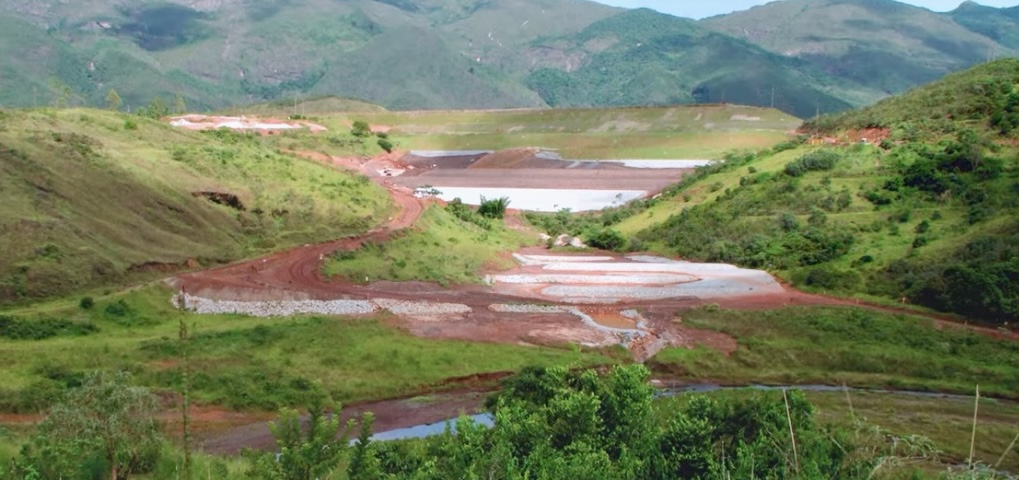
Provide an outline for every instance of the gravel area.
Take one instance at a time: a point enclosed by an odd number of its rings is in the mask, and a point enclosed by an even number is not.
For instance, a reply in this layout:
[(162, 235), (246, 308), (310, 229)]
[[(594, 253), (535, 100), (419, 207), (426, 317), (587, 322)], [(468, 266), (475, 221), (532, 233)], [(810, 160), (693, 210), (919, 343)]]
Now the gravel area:
[(628, 168), (649, 169), (690, 169), (710, 165), (716, 162), (709, 160), (700, 160), (692, 159), (690, 160), (605, 160), (604, 162), (621, 164)]
[(533, 314), (547, 314), (562, 313), (568, 311), (568, 307), (527, 304), (493, 304), (489, 306), (489, 310), (499, 313), (510, 313)]
[(448, 303), (419, 302), (377, 298), (372, 301), (381, 308), (397, 315), (448, 315), (467, 314), (473, 311), (468, 305)]
[[(546, 263), (542, 269), (550, 271), (599, 272), (651, 273), (656, 272), (689, 274), (699, 276), (698, 274), (716, 274), (721, 272), (732, 274), (742, 270), (737, 267), (724, 264), (678, 263), (677, 262), (663, 263), (596, 263), (574, 262)], [(758, 272), (751, 270), (743, 270), (747, 272)]]
[[(462, 315), (471, 313), (472, 309), (468, 305), (448, 303), (416, 302), (390, 299), (356, 300), (306, 300), (251, 302), (215, 300), (186, 295), (186, 308), (200, 314), (239, 314), (260, 317), (277, 317), (307, 314), (334, 315), (361, 315), (370, 314), (382, 309), (397, 315), (417, 316), (440, 315)], [(174, 296), (175, 305), (178, 297)]]
[(647, 255), (634, 255), (626, 257), (629, 260), (642, 263), (669, 263), (673, 264), (680, 263), (690, 263), (685, 261), (671, 259), (663, 257)]
[(530, 265), (551, 263), (564, 262), (611, 262), (615, 258), (608, 256), (561, 256), (539, 255), (524, 255), (514, 253), (513, 256), (521, 263)]
[(494, 153), (494, 150), (413, 150), (408, 153), (414, 156), (425, 158), (458, 157), (465, 156), (485, 155)]
[(648, 300), (658, 300), (682, 297), (710, 298), (752, 294), (780, 293), (783, 291), (780, 285), (768, 276), (771, 282), (766, 284), (739, 278), (728, 279), (708, 278), (695, 282), (685, 284), (661, 287), (649, 286), (589, 286), (557, 285), (548, 287), (542, 290), (543, 295), (552, 297), (575, 298), (590, 298), (601, 299), (603, 303), (610, 303), (616, 299), (621, 298)]
[(535, 275), (492, 275), (491, 280), (495, 283), (522, 284), (574, 284), (597, 285), (631, 285), (636, 284), (659, 285), (669, 285), (697, 281), (698, 278), (690, 275), (674, 274), (642, 275), (595, 275), (565, 274), (561, 275), (551, 274), (539, 274)]
[(375, 312), (377, 307), (370, 302), (361, 300), (330, 300), (326, 301), (312, 300), (257, 302), (247, 302), (214, 300), (186, 295), (185, 300), (186, 308), (200, 314), (239, 314), (260, 317), (275, 317), (308, 314), (335, 315), (363, 315)]
[[(618, 303), (623, 300), (619, 298), (605, 297), (565, 297), (558, 300), (564, 303), (575, 305), (608, 305)], [(581, 286), (576, 288), (582, 288)]]

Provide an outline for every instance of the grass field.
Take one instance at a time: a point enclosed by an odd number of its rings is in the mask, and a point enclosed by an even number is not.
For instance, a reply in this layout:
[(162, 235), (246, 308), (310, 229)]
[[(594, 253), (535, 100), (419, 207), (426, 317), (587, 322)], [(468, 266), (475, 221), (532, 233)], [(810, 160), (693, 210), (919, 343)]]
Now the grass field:
[(739, 343), (739, 349), (728, 357), (709, 349), (666, 349), (650, 361), (655, 370), (684, 378), (735, 383), (809, 384), (814, 383), (967, 393), (979, 385), (986, 394), (1014, 398), (1019, 390), (1019, 344), (1005, 340), (996, 340), (959, 329), (936, 329), (931, 321), (916, 317), (886, 314), (856, 308), (799, 307), (768, 311), (715, 311), (706, 307), (685, 312), (681, 321), (687, 326), (723, 332), (734, 337)]
[(397, 281), (418, 280), (446, 283), (475, 283), (480, 281), (480, 272), (486, 268), (505, 268), (513, 265), (507, 254), (520, 247), (537, 241), (520, 232), (505, 227), (501, 220), (493, 221), (492, 230), (487, 230), (474, 224), (461, 220), (442, 207), (434, 206), (425, 211), (413, 228), (385, 244), (369, 244), (356, 251), (337, 253), (327, 261), (324, 270), (328, 275), (337, 275), (356, 281), (393, 280)]
[[(529, 365), (586, 365), (611, 361), (607, 356), (576, 350), (433, 340), (414, 337), (388, 325), (386, 317), (356, 318), (316, 317), (256, 318), (233, 315), (205, 316), (187, 314), (192, 340), (190, 353), (194, 399), (199, 402), (239, 409), (272, 410), (284, 405), (304, 405), (310, 396), (329, 394), (335, 400), (345, 402), (393, 397), (416, 391), (442, 388), (442, 380), (476, 373), (510, 371)], [(39, 340), (0, 338), (0, 361), (6, 366), (0, 373), (0, 412), (32, 412), (46, 407), (86, 372), (99, 369), (132, 371), (139, 383), (161, 390), (178, 389), (180, 380), (178, 324), (181, 315), (169, 302), (171, 291), (161, 285), (96, 299), (93, 308), (84, 311), (73, 298), (3, 313), (38, 326), (46, 319), (62, 319), (75, 326), (90, 325), (92, 332), (69, 326)]]

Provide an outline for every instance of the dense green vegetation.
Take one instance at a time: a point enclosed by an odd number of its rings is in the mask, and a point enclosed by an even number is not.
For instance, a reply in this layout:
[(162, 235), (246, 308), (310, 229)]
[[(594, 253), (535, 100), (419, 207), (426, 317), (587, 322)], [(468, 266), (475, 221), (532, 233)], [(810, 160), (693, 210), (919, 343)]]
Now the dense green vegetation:
[[(531, 367), (504, 381), (504, 389), (487, 402), (495, 423), (490, 429), (463, 417), (444, 433), (430, 438), (383, 442), (370, 440), (374, 416), (369, 412), (343, 425), (338, 404), (311, 399), (306, 419), (295, 409), (281, 408), (280, 417), (269, 425), (277, 446), (270, 452), (247, 451), (242, 462), (197, 455), (186, 456), (157, 431), (156, 398), (149, 389), (133, 385), (129, 374), (88, 373), (80, 386), (68, 392), (34, 431), (28, 434), (22, 450), (4, 456), (0, 479), (180, 478), (198, 477), (312, 480), (316, 478), (367, 479), (400, 478), (648, 478), (935, 478), (999, 478), (993, 471), (1013, 464), (1004, 440), (993, 436), (1013, 433), (1007, 422), (1019, 415), (1013, 406), (985, 400), (979, 406), (982, 417), (971, 470), (948, 474), (945, 466), (970, 462), (968, 429), (973, 403), (939, 399), (937, 412), (924, 398), (882, 394), (729, 391), (705, 395), (681, 395), (656, 398), (645, 367), (616, 367), (607, 373)], [(947, 442), (949, 450), (924, 435), (902, 435), (895, 429), (915, 420), (891, 407), (910, 407), (921, 422), (919, 429)], [(1006, 455), (995, 460), (1003, 447)]]
[(949, 75), (938, 81), (912, 90), (905, 94), (882, 101), (869, 108), (847, 112), (837, 115), (829, 115), (806, 122), (803, 131), (831, 134), (849, 129), (881, 128), (890, 130), (889, 141), (896, 142), (936, 141), (943, 136), (971, 129), (996, 135), (1010, 136), (1018, 124), (1019, 95), (1014, 87), (1019, 78), (1019, 59), (1004, 59), (980, 65), (965, 71)]
[(157, 272), (217, 263), (303, 243), (327, 240), (368, 230), (392, 208), (383, 190), (363, 178), (276, 152), (261, 136), (222, 131), (194, 133), (140, 117), (94, 110), (70, 109), (66, 110), (0, 111), (0, 243), (6, 252), (0, 262), (0, 303), (37, 299), (105, 285), (121, 284)]

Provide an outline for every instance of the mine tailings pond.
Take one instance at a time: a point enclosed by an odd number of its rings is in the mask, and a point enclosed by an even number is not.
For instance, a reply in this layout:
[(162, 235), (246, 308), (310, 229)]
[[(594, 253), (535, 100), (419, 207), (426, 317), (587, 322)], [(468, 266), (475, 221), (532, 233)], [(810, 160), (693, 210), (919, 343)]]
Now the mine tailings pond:
[[(808, 392), (833, 393), (845, 392), (896, 395), (922, 398), (941, 399), (961, 401), (973, 401), (973, 396), (921, 391), (858, 388), (826, 385), (760, 385), (726, 386), (715, 384), (688, 384), (660, 389), (655, 394), (657, 398), (670, 397), (687, 394), (699, 394), (730, 390), (768, 391), (797, 390)], [(419, 425), (377, 433), (370, 438), (374, 441), (382, 441), (412, 439), (416, 439), (443, 434), (448, 427), (455, 434), (457, 418), (451, 418), (445, 421)], [(481, 413), (466, 416), (475, 423), (490, 427), (494, 425), (494, 417), (489, 413)]]

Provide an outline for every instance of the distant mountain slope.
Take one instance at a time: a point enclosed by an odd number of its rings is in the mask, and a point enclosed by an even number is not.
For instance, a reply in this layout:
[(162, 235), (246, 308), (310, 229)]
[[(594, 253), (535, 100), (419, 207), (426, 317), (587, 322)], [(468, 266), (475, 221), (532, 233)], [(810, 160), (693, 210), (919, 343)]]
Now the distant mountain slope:
[(844, 110), (852, 105), (835, 94), (835, 80), (813, 69), (805, 62), (782, 57), (740, 40), (705, 29), (695, 22), (643, 9), (624, 13), (596, 23), (575, 36), (544, 41), (548, 45), (567, 45), (566, 50), (588, 58), (584, 65), (573, 70), (547, 67), (532, 71), (526, 82), (551, 106), (575, 106), (727, 102), (739, 104), (773, 106), (798, 116), (809, 117), (819, 111)]
[(989, 38), (956, 24), (950, 16), (938, 14), (925, 9), (889, 0), (788, 0), (770, 3), (746, 11), (704, 20), (703, 25), (716, 31), (746, 39), (776, 53), (810, 62), (832, 75), (857, 83), (871, 92), (862, 99), (873, 101), (881, 96), (900, 92), (916, 85), (934, 80), (948, 73), (988, 60), (989, 54), (996, 51), (1001, 56), (1012, 56), (1016, 52), (1002, 47)]
[(983, 35), (1010, 49), (1019, 49), (1019, 6), (1007, 8), (999, 8), (987, 7), (970, 1), (966, 1), (948, 15), (957, 23), (976, 33)]
[(199, 111), (312, 95), (358, 97), (391, 109), (638, 105), (699, 102), (729, 102), (776, 107), (803, 117), (863, 105), (994, 56), (1012, 56), (1019, 41), (1019, 28), (1014, 28), (1015, 9), (996, 10), (969, 4), (950, 14), (940, 14), (888, 0), (786, 0), (698, 23), (645, 10), (627, 11), (584, 0), (171, 0), (132, 2), (108, 0), (0, 0), (0, 43), (6, 55), (0, 58), (0, 103), (19, 106), (41, 104), (103, 105), (111, 87), (119, 93), (126, 110), (144, 106), (155, 98)]
[[(355, 0), (233, 0), (123, 4), (105, 0), (83, 0), (79, 2), (0, 0), (1, 18), (22, 28), (0, 30), (0, 43), (6, 51), (27, 52), (46, 41), (68, 51), (48, 66), (27, 72), (24, 79), (13, 77), (9, 104), (31, 105), (31, 84), (46, 85), (51, 76), (72, 88), (79, 103), (100, 105), (110, 86), (118, 90), (127, 105), (139, 106), (159, 95), (168, 100), (181, 93), (192, 109), (205, 109), (284, 98), (300, 92), (358, 97), (393, 108), (541, 106), (541, 99), (521, 85), (526, 63), (514, 51), (554, 29), (558, 34), (569, 34), (622, 10), (590, 2), (575, 0)], [(46, 88), (37, 88), (42, 104), (52, 103), (56, 97)], [(10, 60), (0, 60), (0, 70), (23, 70)]]

